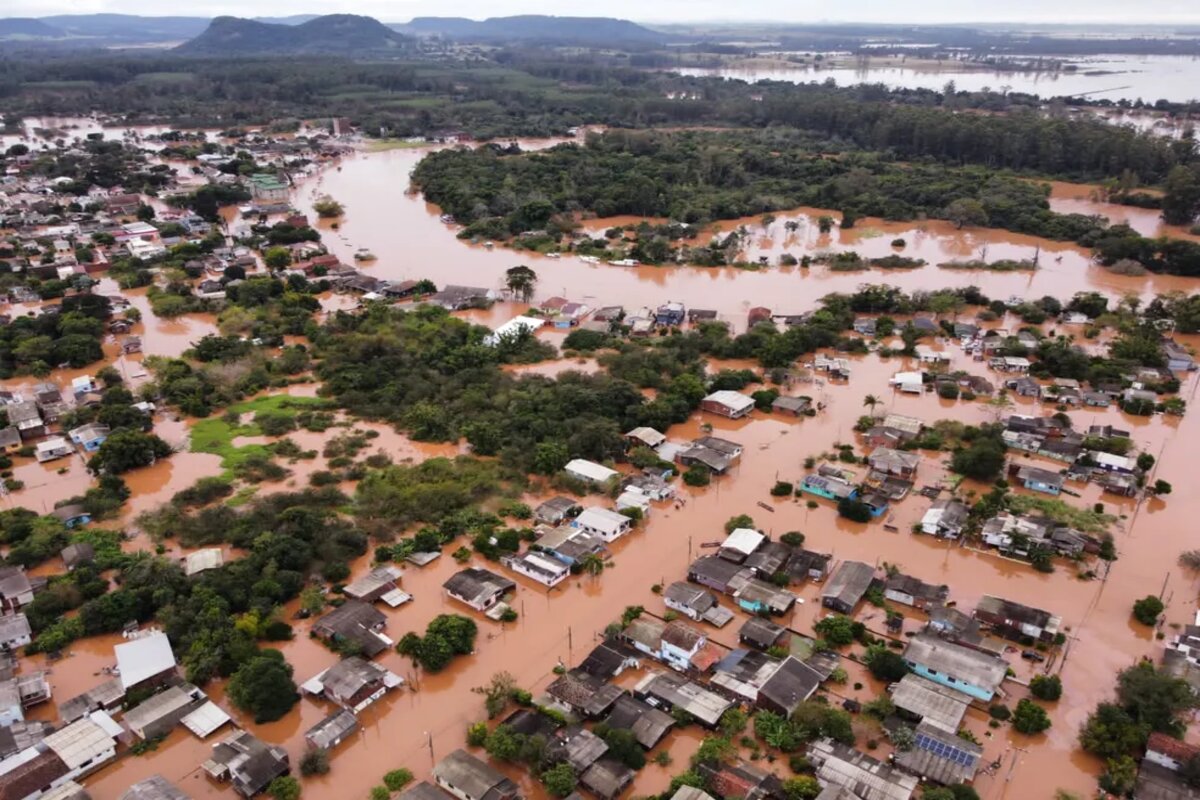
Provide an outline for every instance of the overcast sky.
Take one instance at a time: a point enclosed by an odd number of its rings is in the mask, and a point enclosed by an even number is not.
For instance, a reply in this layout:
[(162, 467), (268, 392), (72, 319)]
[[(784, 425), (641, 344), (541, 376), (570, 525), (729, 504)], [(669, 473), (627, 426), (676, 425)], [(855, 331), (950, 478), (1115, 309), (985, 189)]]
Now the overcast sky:
[(1200, 23), (1200, 4), (1194, 0), (1017, 0), (859, 0), (855, 3), (835, 4), (813, 0), (746, 0), (732, 4), (726, 0), (658, 0), (654, 4), (638, 0), (612, 0), (600, 7), (584, 8), (554, 0), (360, 0), (349, 3), (333, 0), (199, 0), (167, 6), (159, 0), (4, 0), (0, 5), (0, 16), (33, 16), (109, 12), (154, 15), (169, 13), (191, 16), (282, 16), (303, 13), (356, 13), (374, 16), (386, 22), (403, 22), (415, 16), (464, 16), (474, 18), (528, 13), (570, 15), (601, 15), (656, 22), (677, 22), (697, 20), (861, 21), (882, 22), (1051, 22)]

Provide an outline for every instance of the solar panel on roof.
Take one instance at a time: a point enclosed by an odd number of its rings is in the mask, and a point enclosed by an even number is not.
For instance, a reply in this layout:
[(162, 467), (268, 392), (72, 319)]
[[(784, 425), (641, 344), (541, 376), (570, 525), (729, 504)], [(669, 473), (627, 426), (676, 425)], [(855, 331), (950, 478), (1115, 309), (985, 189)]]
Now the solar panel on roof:
[(976, 763), (978, 757), (972, 753), (919, 732), (915, 738), (915, 742), (918, 747), (935, 755), (966, 767), (970, 767)]

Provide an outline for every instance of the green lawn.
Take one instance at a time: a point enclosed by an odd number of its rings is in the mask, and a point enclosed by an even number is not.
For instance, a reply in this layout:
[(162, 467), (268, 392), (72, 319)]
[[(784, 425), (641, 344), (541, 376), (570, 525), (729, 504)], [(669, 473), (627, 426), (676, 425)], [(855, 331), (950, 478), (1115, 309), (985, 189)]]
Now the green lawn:
[[(253, 454), (270, 452), (266, 446), (259, 444), (235, 446), (234, 439), (241, 436), (259, 436), (263, 432), (253, 421), (236, 425), (227, 422), (222, 416), (201, 420), (192, 427), (190, 448), (192, 452), (216, 454), (222, 458), (222, 466), (227, 473)], [(301, 409), (323, 406), (328, 402), (322, 399), (310, 397), (295, 397), (287, 395), (268, 395), (230, 406), (229, 410), (239, 414), (270, 412), (274, 414), (293, 415)]]

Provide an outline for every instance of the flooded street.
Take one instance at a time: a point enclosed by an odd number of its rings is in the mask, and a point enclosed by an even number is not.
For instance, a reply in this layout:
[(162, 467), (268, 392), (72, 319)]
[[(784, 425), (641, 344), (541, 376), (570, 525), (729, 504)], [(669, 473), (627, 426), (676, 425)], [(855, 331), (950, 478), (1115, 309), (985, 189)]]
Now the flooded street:
[[(792, 418), (758, 412), (735, 422), (699, 413), (667, 432), (672, 441), (713, 433), (743, 445), (741, 464), (703, 489), (679, 486), (685, 505), (659, 504), (639, 530), (612, 545), (613, 565), (597, 577), (573, 577), (551, 590), (517, 575), (516, 623), (495, 623), (446, 598), (440, 586), (461, 567), (450, 555), (457, 542), (425, 568), (405, 564), (402, 587), (414, 601), (384, 612), (393, 641), (444, 613), (466, 613), (480, 625), (476, 652), (437, 674), (425, 674), (392, 650), (377, 659), (409, 684), (362, 712), (360, 733), (333, 751), (329, 776), (305, 779), (305, 797), (364, 797), (386, 771), (405, 766), (423, 780), (436, 760), (463, 745), (466, 726), (485, 717), (482, 699), (471, 691), (503, 669), (537, 696), (554, 678), (555, 664), (577, 665), (628, 604), (661, 615), (666, 607), (650, 587), (682, 579), (702, 545), (722, 539), (724, 520), (745, 512), (774, 537), (795, 529), (807, 535), (805, 546), (847, 560), (893, 565), (927, 582), (949, 584), (951, 600), (968, 609), (986, 593), (1050, 610), (1068, 627), (1068, 646), (1053, 668), (1064, 680), (1063, 699), (1048, 705), (1054, 726), (1039, 738), (988, 728), (986, 714), (972, 710), (968, 725), (1002, 769), (973, 783), (984, 800), (1044, 798), (1056, 787), (1089, 796), (1102, 765), (1076, 748), (1077, 729), (1097, 702), (1110, 694), (1117, 671), (1161, 649), (1152, 632), (1129, 619), (1132, 601), (1163, 587), (1169, 625), (1191, 623), (1198, 580), (1175, 565), (1179, 552), (1194, 547), (1200, 497), (1187, 490), (1191, 451), (1200, 437), (1200, 415), (1131, 417), (1111, 408), (1071, 411), (1076, 428), (1109, 423), (1132, 430), (1136, 446), (1159, 457), (1158, 473), (1185, 491), (1142, 503), (1101, 495), (1095, 485), (1071, 484), (1080, 508), (1099, 502), (1119, 518), (1113, 529), (1120, 557), (1102, 579), (1084, 580), (1074, 564), (1060, 559), (1052, 575), (1036, 571), (1028, 564), (909, 532), (931, 503), (915, 492), (893, 506), (886, 521), (858, 524), (839, 517), (832, 503), (770, 496), (776, 480), (799, 481), (805, 459), (852, 442), (864, 454), (854, 427), (869, 393), (883, 399), (876, 413), (901, 412), (926, 421), (994, 422), (998, 409), (985, 403), (901, 394), (887, 387), (894, 372), (920, 368), (914, 359), (853, 356), (849, 382), (800, 384), (792, 390), (825, 404), (818, 417)], [(1091, 288), (1113, 296), (1195, 290), (1185, 278), (1111, 276), (1077, 246), (985, 229), (957, 230), (945, 222), (891, 223), (865, 218), (854, 229), (819, 233), (816, 208), (779, 213), (769, 225), (750, 219), (721, 223), (722, 232), (743, 224), (754, 232), (746, 259), (856, 250), (869, 258), (897, 253), (929, 262), (917, 269), (836, 273), (825, 266), (764, 268), (618, 267), (467, 245), (423, 198), (407, 192), (408, 175), (425, 151), (400, 149), (351, 157), (299, 187), (296, 203), (309, 215), (314, 198), (328, 193), (347, 208), (337, 230), (322, 220), (325, 243), (348, 264), (359, 247), (379, 255), (364, 271), (374, 277), (500, 288), (506, 268), (525, 262), (539, 272), (536, 302), (557, 295), (590, 305), (654, 306), (670, 299), (714, 310), (740, 330), (751, 307), (766, 306), (781, 314), (811, 310), (823, 295), (881, 281), (911, 290), (977, 285), (992, 298), (1060, 296)], [(84, 781), (93, 799), (114, 800), (131, 784), (158, 772), (195, 798), (234, 797), (232, 789), (209, 782), (198, 769), (220, 734), (205, 742), (178, 728), (156, 750), (141, 756), (127, 755)], [(124, 476), (134, 494), (113, 526), (124, 526), (203, 476), (221, 474), (219, 456), (184, 452)], [(102, 681), (118, 635), (76, 641), (65, 659), (49, 665), (55, 700), (38, 709), (38, 718), (53, 718), (56, 704)], [(4, 501), (44, 510), (90, 485), (81, 458), (46, 465), (20, 463), (14, 473), (27, 487)], [(276, 723), (256, 725), (226, 702), (220, 683), (205, 688), (243, 727), (287, 748), (294, 767), (304, 752), (303, 734), (334, 708), (308, 696)], [(216, 326), (211, 314), (157, 320), (142, 292), (125, 292), (144, 315), (137, 329), (150, 355), (177, 355)], [(293, 619), (297, 601), (280, 614), (295, 627), (296, 639), (280, 644), (299, 684), (336, 662), (338, 656), (308, 635), (312, 621)], [(398, 462), (459, 455), (466, 446), (418, 443), (381, 425), (356, 423), (355, 428), (378, 432), (362, 455), (381, 449)], [(673, 766), (646, 765), (629, 796), (641, 796), (665, 790), (671, 775), (683, 771), (702, 734), (693, 725), (667, 740)], [(1055, 210), (1129, 215), (1130, 224), (1149, 233), (1152, 212), (1095, 202), (1083, 186), (1055, 185)], [(820, 614), (819, 585), (793, 587), (803, 600), (782, 623), (807, 635)], [(1004, 273), (941, 268), (948, 260), (1037, 259), (1039, 270)], [(327, 458), (288, 462), (289, 477), (259, 486), (259, 494), (305, 486)], [(595, 359), (562, 358), (509, 370), (547, 376), (598, 369)], [(867, 700), (883, 689), (859, 665), (845, 664), (862, 689), (830, 685), (830, 694)], [(526, 310), (524, 304), (503, 303), (461, 316), (493, 327)], [(923, 485), (942, 481), (948, 454), (926, 453), (916, 480)], [(1034, 668), (1009, 653), (1017, 680), (1006, 683), (1006, 704), (1014, 706)], [(189, 424), (159, 414), (156, 430), (173, 445), (187, 442)], [(953, 368), (997, 380), (953, 343), (943, 344)], [(287, 435), (302, 449), (318, 449), (344, 427), (321, 433), (297, 431)], [(734, 648), (744, 611), (721, 631), (704, 626), (713, 643)], [(534, 800), (546, 795), (522, 768), (504, 768)], [(1013, 413), (1054, 414), (1054, 406), (1014, 397)], [(882, 632), (883, 613), (866, 605), (858, 615), (874, 632)], [(922, 613), (904, 608), (906, 634), (922, 627)], [(1179, 395), (1192, 401), (1200, 379), (1192, 372)], [(968, 499), (990, 488), (967, 482), (957, 490)], [(545, 329), (538, 336), (559, 346), (566, 332)], [(369, 554), (352, 565), (355, 577), (371, 568)], [(471, 563), (512, 574), (474, 554)], [(264, 437), (242, 437), (235, 446), (273, 441)], [(1012, 316), (996, 324), (1015, 330), (1021, 323)], [(601, 230), (613, 220), (592, 220), (586, 225)], [(545, 498), (539, 483), (527, 501)], [(325, 307), (348, 305), (344, 295)], [(315, 385), (291, 390), (312, 395)]]
[[(980, 775), (974, 785), (986, 799), (1047, 797), (1047, 775), (1053, 775), (1053, 786), (1087, 794), (1101, 765), (1075, 750), (1076, 730), (1097, 701), (1110, 693), (1115, 672), (1157, 649), (1151, 634), (1128, 619), (1132, 601), (1167, 582), (1168, 622), (1189, 623), (1194, 610), (1195, 580), (1174, 568), (1178, 552), (1194, 544), (1188, 519), (1198, 512), (1187, 493), (1137, 506), (1100, 497), (1095, 487), (1077, 485), (1080, 505), (1100, 501), (1123, 518), (1114, 529), (1120, 556), (1106, 582), (1079, 580), (1071, 563), (1060, 560), (1056, 573), (1043, 575), (1025, 564), (907, 532), (930, 504), (915, 493), (892, 507), (899, 534), (841, 519), (829, 502), (810, 510), (804, 500), (771, 498), (767, 492), (776, 479), (798, 480), (804, 459), (856, 439), (852, 430), (867, 392), (882, 397), (885, 410), (918, 416), (929, 422), (943, 417), (976, 422), (993, 420), (995, 411), (985, 404), (894, 394), (884, 388), (893, 371), (916, 367), (914, 362), (870, 356), (855, 359), (850, 383), (801, 388), (827, 404), (818, 418), (792, 420), (757, 413), (749, 420), (730, 422), (699, 414), (669, 432), (672, 439), (688, 439), (708, 430), (741, 443), (746, 451), (738, 468), (706, 489), (685, 489), (685, 508), (657, 507), (643, 529), (613, 545), (614, 566), (598, 577), (574, 577), (552, 591), (518, 576), (517, 623), (499, 625), (444, 599), (440, 584), (460, 567), (447, 554), (423, 569), (406, 565), (402, 585), (416, 600), (398, 609), (384, 609), (390, 638), (420, 630), (438, 613), (468, 613), (481, 627), (475, 656), (456, 660), (443, 674), (421, 675), (406, 658), (387, 652), (379, 662), (406, 678), (410, 686), (367, 710), (359, 737), (334, 751), (330, 776), (313, 784), (347, 797), (363, 796), (386, 770), (405, 765), (424, 778), (435, 760), (461, 745), (466, 726), (484, 717), (481, 699), (468, 688), (485, 684), (493, 673), (505, 669), (536, 694), (552, 680), (554, 664), (577, 664), (626, 605), (641, 604), (657, 615), (666, 610), (650, 586), (681, 579), (702, 543), (720, 539), (723, 520), (745, 512), (773, 536), (796, 529), (808, 535), (806, 546), (844, 559), (893, 564), (926, 581), (950, 585), (952, 601), (969, 608), (986, 593), (1053, 610), (1062, 616), (1071, 638), (1062, 671), (1064, 698), (1049, 706), (1055, 727), (1038, 739), (987, 729), (985, 715), (973, 712), (969, 726), (985, 745), (985, 760), (1005, 759), (998, 776)], [(88, 781), (94, 797), (109, 800), (132, 782), (159, 771), (197, 797), (227, 796), (195, 773), (206, 747), (179, 729), (150, 756), (126, 758)], [(1195, 414), (1179, 420), (1134, 420), (1112, 410), (1072, 414), (1077, 426), (1107, 423), (1134, 426), (1137, 445), (1161, 455), (1161, 475), (1183, 475), (1189, 454), (1183, 443), (1200, 434)], [(287, 747), (295, 764), (303, 751), (302, 733), (330, 711), (324, 703), (305, 697), (295, 711), (275, 724), (247, 727)], [(282, 646), (300, 682), (335, 662), (337, 656), (306, 635), (309, 622), (296, 621), (297, 639)], [(699, 735), (693, 727), (671, 743), (674, 768), (648, 767), (635, 786), (634, 795), (662, 790), (669, 774), (682, 768)], [(79, 655), (58, 666), (56, 674), (94, 671), (104, 665), (105, 644), (88, 641), (73, 646)], [(784, 622), (806, 634), (819, 614), (819, 585), (798, 588), (805, 601)], [(926, 454), (918, 482), (934, 482), (943, 475), (936, 454)], [(740, 618), (719, 632), (705, 627), (714, 643), (734, 647)], [(881, 688), (868, 680), (862, 692), (832, 685), (832, 692), (868, 699)], [(952, 345), (953, 367), (984, 372)], [(1050, 413), (1053, 409), (1018, 399), (1014, 413)], [(519, 769), (512, 772), (533, 798), (545, 796)], [(867, 607), (859, 615), (871, 628), (882, 630), (879, 613)], [(905, 608), (907, 632), (919, 629), (922, 614)], [(1014, 654), (1011, 658), (1020, 681), (1033, 674)], [(1023, 696), (1020, 687), (1010, 681), (1008, 705)], [(370, 566), (365, 558), (354, 566), (357, 575)], [(1197, 384), (1194, 376), (1182, 394), (1189, 396)], [(389, 453), (399, 443), (377, 440)], [(301, 447), (317, 444), (300, 434)], [(443, 448), (416, 456), (448, 454)]]

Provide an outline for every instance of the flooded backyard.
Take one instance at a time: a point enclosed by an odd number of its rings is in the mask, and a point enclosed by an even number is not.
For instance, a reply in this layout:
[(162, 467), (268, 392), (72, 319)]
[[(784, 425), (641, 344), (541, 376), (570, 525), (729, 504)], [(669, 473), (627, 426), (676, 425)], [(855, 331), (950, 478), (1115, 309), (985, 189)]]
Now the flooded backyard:
[[(746, 512), (765, 533), (804, 532), (807, 547), (845, 560), (894, 565), (927, 582), (948, 584), (952, 601), (969, 608), (986, 593), (1054, 611), (1068, 629), (1068, 644), (1053, 668), (1063, 678), (1064, 697), (1048, 706), (1054, 725), (1036, 738), (988, 727), (986, 714), (973, 710), (967, 725), (984, 746), (984, 762), (1001, 761), (996, 774), (980, 774), (973, 785), (985, 800), (1044, 798), (1057, 787), (1089, 796), (1102, 765), (1076, 748), (1077, 730), (1097, 702), (1110, 694), (1117, 671), (1161, 649), (1152, 632), (1129, 619), (1132, 601), (1162, 588), (1169, 625), (1191, 624), (1198, 579), (1176, 567), (1177, 554), (1194, 546), (1200, 497), (1187, 490), (1191, 449), (1200, 438), (1200, 415), (1130, 417), (1113, 408), (1072, 411), (1075, 428), (1108, 423), (1132, 430), (1136, 447), (1158, 457), (1158, 473), (1185, 491), (1143, 502), (1102, 497), (1096, 485), (1071, 484), (1080, 508), (1100, 502), (1119, 519), (1113, 527), (1119, 558), (1099, 579), (1083, 580), (1072, 563), (1060, 560), (1053, 574), (1038, 573), (1030, 565), (909, 532), (930, 505), (916, 493), (892, 506), (889, 530), (840, 518), (832, 504), (769, 496), (776, 480), (799, 481), (805, 459), (858, 440), (854, 428), (869, 393), (883, 400), (878, 411), (975, 423), (995, 421), (998, 411), (988, 404), (895, 393), (887, 385), (894, 372), (921, 368), (913, 359), (854, 356), (849, 382), (800, 384), (793, 391), (810, 395), (825, 406), (816, 417), (795, 419), (760, 413), (734, 422), (699, 413), (667, 434), (676, 441), (713, 433), (744, 445), (740, 465), (704, 489), (680, 487), (685, 503), (656, 507), (640, 530), (612, 545), (613, 564), (597, 577), (573, 577), (551, 590), (515, 574), (517, 622), (494, 623), (445, 598), (441, 583), (462, 567), (447, 553), (424, 568), (406, 565), (401, 587), (415, 599), (397, 609), (383, 608), (393, 641), (444, 613), (467, 613), (480, 624), (476, 651), (437, 674), (425, 674), (392, 650), (377, 660), (409, 684), (363, 711), (359, 734), (333, 751), (329, 776), (304, 779), (305, 797), (363, 798), (388, 770), (406, 766), (423, 780), (436, 760), (463, 745), (466, 727), (484, 717), (483, 700), (471, 691), (503, 669), (536, 695), (552, 681), (556, 664), (577, 665), (629, 604), (661, 616), (666, 608), (650, 587), (682, 579), (703, 545), (721, 539), (725, 519)], [(361, 247), (379, 256), (362, 270), (375, 277), (501, 288), (505, 269), (524, 262), (539, 273), (536, 301), (558, 295), (590, 305), (654, 306), (671, 299), (714, 311), (741, 330), (752, 306), (791, 314), (813, 309), (825, 293), (854, 291), (862, 283), (887, 283), (911, 291), (976, 285), (992, 298), (1058, 296), (1093, 289), (1114, 296), (1195, 290), (1187, 278), (1114, 276), (1092, 263), (1089, 253), (1074, 245), (987, 229), (959, 230), (940, 220), (898, 224), (865, 218), (850, 230), (818, 231), (819, 208), (781, 212), (765, 227), (759, 218), (724, 222), (721, 232), (745, 225), (752, 233), (747, 260), (854, 250), (869, 258), (897, 253), (929, 262), (919, 269), (836, 272), (823, 265), (753, 269), (592, 265), (568, 254), (558, 259), (462, 243), (434, 206), (407, 190), (409, 173), (426, 151), (401, 149), (352, 156), (299, 186), (295, 202), (312, 217), (312, 200), (327, 193), (347, 207), (337, 228), (322, 220), (325, 244), (348, 264)], [(115, 800), (130, 784), (158, 773), (195, 798), (236, 796), (230, 788), (209, 782), (199, 769), (212, 745), (179, 728), (152, 753), (122, 758), (84, 781), (93, 799)], [(125, 526), (197, 479), (222, 472), (219, 456), (184, 451), (125, 477), (134, 494), (113, 527)], [(104, 680), (118, 635), (77, 641), (65, 659), (49, 664), (55, 701), (39, 708), (37, 717), (51, 720), (58, 703)], [(27, 487), (2, 501), (43, 511), (88, 487), (90, 479), (81, 459), (66, 464), (21, 464), (15, 474)], [(143, 315), (138, 327), (147, 355), (177, 355), (217, 325), (210, 314), (158, 320), (141, 292), (124, 292)], [(307, 696), (279, 722), (258, 726), (226, 702), (218, 685), (206, 687), (239, 725), (287, 748), (294, 766), (304, 751), (303, 733), (334, 708)], [(1054, 184), (1050, 202), (1056, 211), (1103, 214), (1152, 236), (1164, 232), (1154, 212), (1099, 203), (1086, 185)], [(293, 619), (295, 601), (282, 615), (295, 626), (296, 639), (279, 645), (301, 683), (334, 663), (339, 656), (308, 636), (310, 621)], [(692, 725), (667, 740), (674, 766), (646, 765), (629, 796), (662, 792), (696, 749), (701, 733)], [(356, 424), (380, 435), (369, 444), (400, 462), (458, 455), (464, 447), (414, 442), (382, 425)], [(780, 623), (807, 635), (820, 614), (819, 587), (809, 583), (795, 590), (804, 600)], [(1006, 273), (941, 268), (940, 263), (970, 259), (1037, 259), (1038, 270)], [(595, 359), (559, 359), (509, 370), (552, 377), (571, 370), (595, 372)], [(259, 493), (304, 486), (325, 457), (289, 464), (289, 478), (259, 486)], [(862, 689), (831, 685), (838, 698), (870, 699), (884, 688), (859, 666), (845, 664)], [(503, 303), (463, 317), (493, 327), (526, 310), (524, 304)], [(1033, 668), (1010, 653), (1017, 680), (1006, 683), (1009, 706), (1022, 697)], [(156, 430), (172, 444), (186, 442), (190, 424), (159, 414)], [(934, 484), (946, 476), (946, 454), (926, 454), (918, 482)], [(942, 343), (953, 368), (995, 379), (953, 343)], [(736, 647), (742, 611), (729, 626), (704, 631), (722, 648)], [(543, 800), (545, 790), (522, 769), (504, 768), (532, 798)], [(331, 432), (288, 434), (301, 448), (320, 450)], [(1012, 413), (1052, 414), (1054, 406), (1015, 397)], [(1179, 394), (1191, 402), (1200, 380), (1191, 372)], [(882, 633), (882, 612), (866, 610), (859, 618)], [(923, 615), (906, 609), (905, 633), (920, 629)], [(538, 335), (559, 346), (564, 332), (546, 330)], [(355, 577), (370, 569), (369, 555), (352, 565)], [(348, 306), (343, 295), (325, 301), (326, 309)], [(614, 220), (588, 220), (588, 229), (602, 230)], [(961, 491), (980, 495), (991, 487), (966, 484)], [(1010, 317), (997, 323), (1015, 331), (1020, 321)], [(268, 439), (244, 438), (237, 445), (265, 443)], [(292, 391), (313, 394), (311, 384)]]

